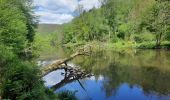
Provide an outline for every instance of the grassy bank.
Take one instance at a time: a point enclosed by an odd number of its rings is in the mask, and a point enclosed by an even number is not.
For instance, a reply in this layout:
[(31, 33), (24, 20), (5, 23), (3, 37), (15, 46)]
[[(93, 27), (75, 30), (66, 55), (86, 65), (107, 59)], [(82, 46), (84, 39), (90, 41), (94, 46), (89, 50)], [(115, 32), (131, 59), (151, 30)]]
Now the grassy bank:
[(90, 45), (95, 49), (101, 49), (116, 50), (129, 49), (169, 49), (170, 47), (170, 42), (168, 41), (163, 41), (159, 47), (159, 48), (156, 46), (156, 42), (144, 42), (140, 43), (130, 42), (120, 41), (115, 43), (105, 42), (94, 41), (92, 42), (86, 42), (72, 43), (64, 44), (65, 47), (70, 48), (75, 48), (80, 47), (86, 45)]

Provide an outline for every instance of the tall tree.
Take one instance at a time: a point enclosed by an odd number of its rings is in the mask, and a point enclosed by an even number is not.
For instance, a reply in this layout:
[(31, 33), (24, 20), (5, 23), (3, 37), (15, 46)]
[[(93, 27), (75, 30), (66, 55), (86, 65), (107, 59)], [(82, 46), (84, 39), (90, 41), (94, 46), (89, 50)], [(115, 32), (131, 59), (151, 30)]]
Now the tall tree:
[(12, 49), (17, 53), (21, 53), (25, 55), (26, 54), (28, 53), (28, 49), (30, 49), (31, 45), (29, 45), (33, 42), (34, 38), (35, 30), (37, 23), (36, 17), (33, 15), (33, 11), (32, 2), (31, 0), (1, 0), (0, 3), (0, 14), (1, 12), (0, 19), (0, 25), (3, 27), (0, 27), (1, 29), (0, 34), (2, 38), (0, 38), (0, 41), (11, 48)]
[(116, 28), (116, 24), (117, 24), (115, 19), (116, 13), (115, 0), (108, 0), (103, 2), (105, 2), (104, 5), (105, 3), (103, 10), (104, 8), (104, 14), (106, 19), (106, 23), (108, 24), (110, 28), (109, 35), (109, 40), (110, 42), (110, 38), (114, 37), (112, 35), (112, 32), (115, 37)]
[[(21, 100), (47, 100), (51, 97), (48, 97), (48, 95), (53, 93), (46, 89), (41, 79), (38, 74), (39, 72), (38, 68), (36, 66), (33, 62), (33, 61), (26, 60), (20, 57), (22, 52), (29, 47), (31, 42), (33, 41), (34, 35), (35, 22), (33, 15), (29, 12), (33, 11), (31, 9), (31, 4), (30, 6), (31, 1), (23, 0), (0, 0), (0, 77), (0, 99)], [(27, 58), (26, 56), (23, 58)]]
[(168, 31), (170, 28), (170, 1), (168, 0), (157, 0), (155, 4), (150, 10), (147, 14), (148, 14), (147, 17), (144, 17), (144, 22), (142, 23), (144, 27), (146, 26), (149, 31), (153, 33), (155, 33), (156, 37), (156, 46), (158, 47), (160, 46), (163, 39), (164, 39), (165, 35), (169, 34), (169, 31)]

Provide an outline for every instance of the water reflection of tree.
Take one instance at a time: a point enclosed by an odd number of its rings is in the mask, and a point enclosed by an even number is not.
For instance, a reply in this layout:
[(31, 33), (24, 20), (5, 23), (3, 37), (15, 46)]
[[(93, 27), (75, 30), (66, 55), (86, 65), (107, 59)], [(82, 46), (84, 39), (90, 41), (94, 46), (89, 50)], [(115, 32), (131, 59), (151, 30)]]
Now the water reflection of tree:
[(168, 62), (168, 58), (170, 55), (167, 51), (153, 51), (150, 50), (146, 51), (138, 51), (135, 53), (132, 52), (124, 53), (106, 52), (102, 52), (98, 53), (101, 55), (95, 54), (97, 55), (92, 56), (88, 59), (81, 58), (82, 62), (79, 59), (79, 64), (87, 69), (90, 69), (96, 76), (103, 75), (106, 80), (104, 81), (103, 85), (103, 89), (106, 93), (108, 97), (109, 96), (112, 95), (116, 93), (118, 88), (121, 84), (126, 82), (127, 83), (131, 86), (137, 85), (141, 86), (146, 94), (148, 94), (152, 92), (156, 92), (162, 95), (165, 94), (169, 94), (170, 88), (170, 80), (169, 82), (170, 76), (170, 62)]
[[(127, 82), (129, 85), (134, 86), (132, 85), (137, 85), (141, 86), (146, 94), (148, 94), (152, 92), (156, 92), (163, 95), (164, 94), (168, 94), (170, 89), (170, 83), (169, 81), (170, 77), (170, 73), (167, 73), (161, 72), (159, 69), (151, 67), (146, 66), (148, 67), (144, 67), (141, 69), (136, 69), (130, 68), (130, 70), (127, 68), (117, 68), (117, 71), (111, 71), (111, 70), (115, 70), (112, 68), (111, 67), (110, 72), (106, 72), (109, 73), (111, 73), (106, 75), (107, 76), (109, 81), (105, 83), (104, 84), (103, 88), (105, 89), (106, 93), (107, 94), (111, 95), (111, 94), (116, 92), (118, 87), (123, 83)], [(111, 66), (114, 67), (116, 66)], [(134, 72), (136, 73), (133, 73)]]
[(51, 87), (53, 90), (56, 90), (60, 88), (66, 84), (68, 84), (75, 81), (78, 81), (83, 88), (84, 88), (80, 82), (79, 80), (82, 79), (93, 76), (89, 73), (86, 73), (85, 71), (78, 68), (73, 68), (65, 70), (65, 73), (62, 73), (64, 77), (65, 78), (58, 83)]

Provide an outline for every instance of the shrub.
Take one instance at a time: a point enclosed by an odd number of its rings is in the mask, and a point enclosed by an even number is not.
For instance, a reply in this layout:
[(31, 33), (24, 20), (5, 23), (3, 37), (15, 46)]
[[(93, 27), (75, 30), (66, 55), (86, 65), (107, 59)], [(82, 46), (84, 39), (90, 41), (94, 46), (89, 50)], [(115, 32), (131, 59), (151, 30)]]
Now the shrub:
[(154, 49), (156, 47), (155, 42), (145, 42), (140, 44), (136, 47), (138, 48), (143, 49)]
[(25, 62), (20, 59), (14, 54), (4, 46), (0, 46), (0, 70), (1, 68), (0, 77), (1, 75), (0, 84), (0, 95), (1, 95), (3, 99), (20, 100), (48, 100), (49, 96), (48, 97), (49, 91), (47, 95), (47, 90), (44, 85), (42, 80), (41, 79), (38, 75), (39, 71), (37, 66), (29, 62)]
[(138, 43), (145, 42), (154, 41), (155, 39), (155, 35), (154, 35), (150, 33), (143, 33), (141, 34), (134, 34), (133, 36), (134, 40)]

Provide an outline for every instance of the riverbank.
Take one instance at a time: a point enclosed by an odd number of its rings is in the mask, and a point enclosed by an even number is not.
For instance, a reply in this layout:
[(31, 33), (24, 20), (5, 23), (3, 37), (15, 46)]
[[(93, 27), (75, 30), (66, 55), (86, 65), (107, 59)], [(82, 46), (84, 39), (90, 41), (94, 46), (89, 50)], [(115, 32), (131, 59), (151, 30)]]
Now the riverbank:
[[(156, 42), (154, 41), (144, 41), (140, 43), (128, 41), (120, 40), (114, 43), (112, 42), (107, 42), (95, 41), (83, 42), (85, 41), (80, 41), (72, 43), (73, 42), (68, 42), (67, 44), (63, 44), (62, 40), (55, 40), (54, 37), (56, 35), (48, 34), (36, 34), (35, 39), (34, 47), (37, 47), (37, 55), (38, 53), (40, 57), (38, 58), (45, 59), (50, 57), (51, 58), (59, 58), (63, 57), (64, 54), (66, 58), (68, 56), (72, 53), (78, 49), (82, 47), (87, 45), (91, 45), (92, 49), (92, 50), (96, 51), (105, 50), (113, 50), (119, 52), (125, 51), (133, 49), (136, 50), (134, 49), (170, 49), (170, 41), (162, 41), (160, 46), (159, 47), (159, 48), (156, 46)], [(63, 52), (66, 51), (68, 52)], [(61, 53), (58, 53), (59, 52)]]
[(156, 42), (141, 42), (143, 43), (128, 42), (122, 41), (114, 43), (108, 42), (101, 42), (97, 41), (93, 41), (91, 42), (86, 42), (70, 43), (65, 44), (62, 46), (69, 48), (76, 48), (86, 45), (90, 45), (95, 49), (102, 49), (113, 50), (120, 51), (118, 50), (129, 49), (169, 49), (170, 47), (170, 41), (163, 41), (158, 48), (156, 45)]

